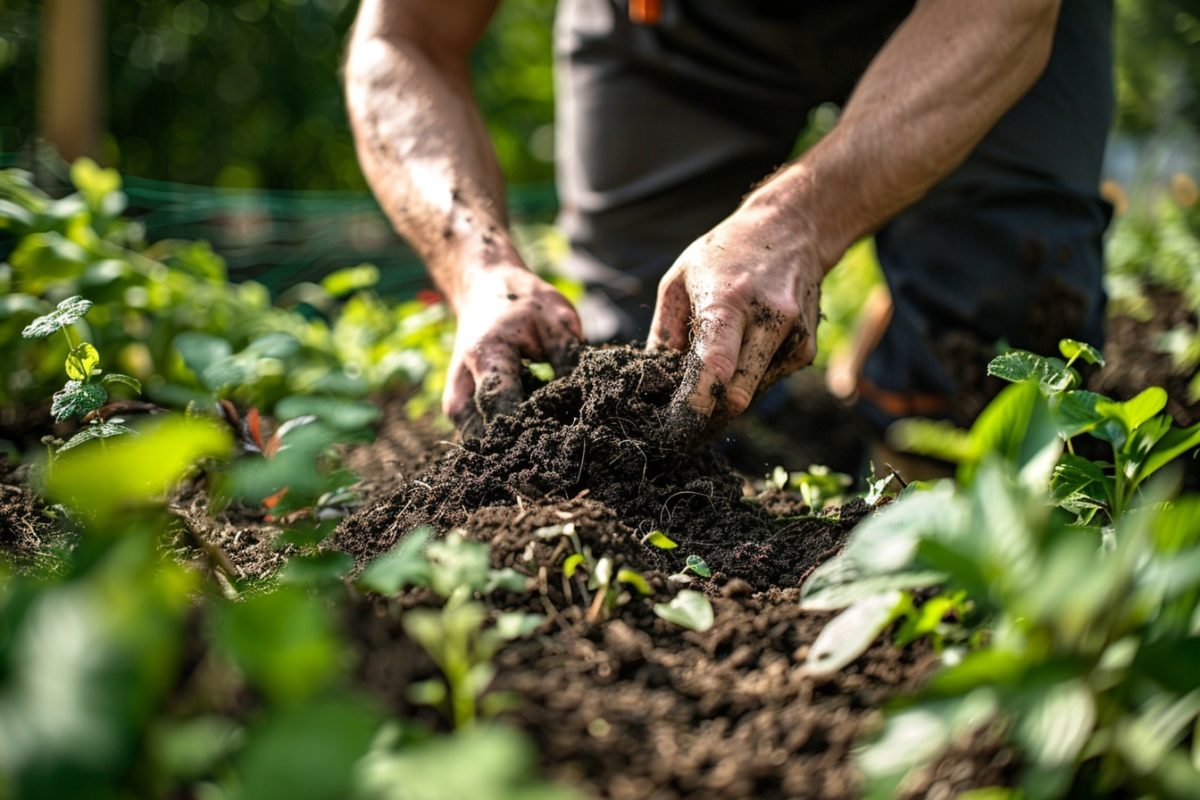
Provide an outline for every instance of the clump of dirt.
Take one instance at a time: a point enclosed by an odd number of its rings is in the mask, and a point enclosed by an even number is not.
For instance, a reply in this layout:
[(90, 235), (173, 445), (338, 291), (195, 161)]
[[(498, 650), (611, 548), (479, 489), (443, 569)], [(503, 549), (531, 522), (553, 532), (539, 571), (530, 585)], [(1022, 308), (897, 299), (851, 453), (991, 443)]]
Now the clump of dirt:
[(648, 533), (660, 529), (681, 545), (676, 552), (647, 552), (644, 559), (658, 569), (679, 569), (686, 554), (698, 554), (725, 577), (742, 577), (758, 588), (791, 584), (831, 548), (821, 537), (841, 540), (840, 525), (834, 534), (820, 518), (781, 524), (744, 496), (744, 482), (707, 446), (690, 446), (670, 402), (684, 377), (685, 355), (675, 351), (654, 352), (625, 346), (585, 349), (574, 372), (535, 391), (512, 414), (496, 418), (479, 438), (468, 440), (410, 480), (387, 500), (347, 521), (337, 533), (336, 545), (364, 562), (391, 547), (411, 529), (426, 522), (442, 530), (462, 525), (472, 511), (488, 506), (516, 506), (540, 500), (566, 500), (582, 494), (611, 508), (637, 547)]
[(67, 545), (67, 533), (49, 517), (44, 502), (31, 491), (26, 482), (5, 458), (0, 457), (0, 553), (20, 569), (28, 569), (34, 572), (54, 571), (62, 564), (60, 549)]

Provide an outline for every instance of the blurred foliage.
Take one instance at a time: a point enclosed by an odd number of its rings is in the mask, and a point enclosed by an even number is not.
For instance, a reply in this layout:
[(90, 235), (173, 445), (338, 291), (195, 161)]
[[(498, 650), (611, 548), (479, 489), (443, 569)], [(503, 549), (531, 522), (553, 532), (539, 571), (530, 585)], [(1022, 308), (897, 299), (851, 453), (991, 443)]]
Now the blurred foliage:
[[(370, 290), (378, 272), (367, 265), (329, 275), (322, 284), (296, 284), (273, 306), (264, 287), (252, 282), (229, 284), (223, 261), (205, 243), (173, 240), (147, 245), (138, 224), (119, 217), (125, 203), (116, 171), (73, 168), (79, 192), (54, 200), (34, 186), (29, 175), (18, 170), (0, 171), (0, 230), (10, 235), (8, 243), (0, 242), (0, 290), (0, 356), (7, 366), (0, 380), (0, 409), (38, 409), (56, 388), (69, 348), (66, 338), (23, 339), (19, 332), (35, 318), (50, 312), (59, 301), (79, 294), (94, 303), (86, 317), (75, 322), (79, 334), (105, 356), (105, 370), (124, 372), (140, 381), (149, 400), (182, 409), (192, 402), (209, 409), (219, 397), (289, 419), (314, 415), (329, 427), (346, 432), (363, 429), (378, 413), (361, 402), (367, 394), (400, 381), (415, 386), (424, 382), (430, 394), (417, 411), (428, 410), (438, 395), (453, 333), (445, 306), (434, 295), (399, 303), (387, 303)], [(19, 421), (0, 418), (0, 430)]]
[[(131, 175), (209, 185), (266, 187), (282, 189), (364, 189), (345, 118), (337, 72), (356, 3), (352, 0), (239, 0), (227, 3), (143, 1), (134, 3), (108, 2), (110, 129), (103, 160)], [(506, 0), (473, 57), (476, 91), (506, 173), (514, 183), (545, 181), (552, 175), (553, 123), (551, 34), (554, 0)], [(1200, 0), (1117, 0), (1118, 87), (1118, 130), (1143, 134), (1178, 120), (1200, 128), (1200, 46)], [(41, 4), (34, 0), (0, 0), (0, 151), (8, 153), (29, 142), (34, 132)], [(816, 109), (812, 129), (820, 130), (831, 109)]]
[[(338, 75), (347, 36), (357, 5), (353, 0), (239, 0), (227, 3), (155, 1), (107, 3), (109, 120), (102, 161), (132, 175), (206, 185), (292, 189), (365, 189), (349, 132)], [(514, 0), (504, 4), (473, 58), (477, 94), (508, 176), (516, 183), (543, 181), (552, 175), (551, 0)], [(0, 152), (10, 152), (29, 142), (36, 129), (35, 109), (41, 12), (38, 0), (0, 0), (0, 124)]]
[(1200, 0), (1116, 0), (1117, 22), (1115, 28), (1118, 62), (1116, 76), (1118, 130), (1136, 134), (1148, 133), (1180, 121), (1195, 131), (1200, 129), (1200, 97), (1195, 90), (1200, 84)]

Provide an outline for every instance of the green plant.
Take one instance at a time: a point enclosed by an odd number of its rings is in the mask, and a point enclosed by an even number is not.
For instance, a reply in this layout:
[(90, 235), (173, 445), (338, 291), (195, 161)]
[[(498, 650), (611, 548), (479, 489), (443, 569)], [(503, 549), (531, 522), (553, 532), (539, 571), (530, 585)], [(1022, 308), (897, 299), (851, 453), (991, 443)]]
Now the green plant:
[(68, 379), (64, 386), (54, 394), (51, 411), (56, 421), (62, 422), (72, 417), (86, 418), (91, 415), (89, 425), (59, 447), (59, 452), (71, 449), (86, 441), (134, 433), (117, 420), (107, 420), (95, 413), (103, 407), (108, 400), (107, 387), (117, 384), (131, 388), (136, 394), (141, 392), (141, 383), (136, 379), (120, 373), (104, 373), (100, 366), (100, 354), (94, 346), (86, 341), (76, 343), (70, 332), (71, 326), (83, 318), (92, 306), (92, 302), (79, 296), (73, 296), (60, 302), (53, 312), (37, 318), (22, 330), (22, 336), (27, 339), (42, 339), (60, 331), (69, 346), (64, 366)]
[[(1083, 429), (1066, 423), (1080, 418), (1071, 361), (1095, 355), (1064, 342), (1065, 363), (1016, 353), (993, 362), (993, 372), (1018, 381), (1000, 393), (967, 434), (934, 424), (909, 425), (902, 440), (959, 462), (958, 482), (942, 481), (927, 487), (912, 486), (857, 528), (842, 555), (816, 570), (802, 588), (805, 608), (843, 610), (810, 650), (810, 669), (837, 669), (849, 663), (895, 620), (906, 617), (897, 634), (902, 641), (932, 630), (948, 642), (943, 668), (917, 698), (893, 711), (881, 736), (863, 751), (860, 762), (869, 779), (869, 797), (892, 797), (957, 739), (984, 730), (1019, 751), (1020, 788), (1023, 797), (1105, 796), (1118, 791), (1161, 797), (1194, 797), (1200, 771), (1190, 752), (1199, 706), (1195, 680), (1200, 658), (1200, 497), (1170, 498), (1169, 478), (1150, 479), (1169, 461), (1194, 445), (1192, 432), (1171, 431), (1169, 423), (1153, 422), (1160, 406), (1153, 396), (1125, 404), (1109, 401), (1084, 404)], [(1084, 460), (1064, 450), (1065, 443), (1082, 430), (1095, 431), (1113, 447), (1126, 483), (1094, 464), (1114, 494), (1105, 494), (1106, 524), (1063, 510), (1063, 466), (1074, 467)], [(918, 607), (914, 592), (936, 586), (943, 589)]]
[(827, 504), (844, 497), (853, 480), (850, 476), (841, 473), (837, 473), (822, 465), (810, 465), (808, 469), (791, 473), (777, 466), (770, 477), (770, 483), (780, 490), (787, 489), (799, 492), (804, 503), (815, 513), (820, 512)]
[(485, 694), (494, 676), (493, 656), (504, 643), (533, 633), (544, 619), (539, 615), (514, 612), (500, 614), (489, 627), (487, 607), (473, 598), (500, 589), (525, 592), (526, 578), (511, 569), (495, 570), (490, 567), (488, 546), (467, 540), (460, 531), (453, 531), (442, 540), (430, 543), (431, 529), (419, 528), (410, 533), (402, 542), (368, 566), (360, 580), (360, 586), (390, 594), (405, 586), (426, 586), (445, 601), (440, 609), (419, 608), (408, 611), (403, 618), (404, 631), (428, 653), (442, 673), (443, 681), (427, 681), (410, 687), (411, 700), (443, 708), (457, 729), (472, 727), (481, 711), (487, 717), (505, 708), (507, 697)]

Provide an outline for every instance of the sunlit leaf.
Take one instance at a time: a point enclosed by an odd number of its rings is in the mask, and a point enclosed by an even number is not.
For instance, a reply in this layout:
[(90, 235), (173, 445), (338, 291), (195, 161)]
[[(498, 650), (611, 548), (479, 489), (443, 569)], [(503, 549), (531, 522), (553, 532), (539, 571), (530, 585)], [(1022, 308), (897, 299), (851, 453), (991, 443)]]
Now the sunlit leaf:
[(344, 661), (344, 653), (335, 636), (328, 610), (295, 587), (282, 587), (275, 591), (250, 597), (241, 602), (222, 604), (217, 610), (215, 621), (216, 642), (224, 653), (236, 664), (254, 685), (275, 703), (286, 704), (309, 697), (328, 684), (339, 671)]
[(618, 569), (617, 578), (618, 583), (622, 583), (633, 587), (640, 595), (648, 595), (652, 594), (652, 589), (641, 574), (633, 570), (626, 568)]
[(115, 421), (106, 421), (102, 422), (93, 422), (74, 435), (58, 448), (57, 454), (61, 454), (93, 440), (101, 440), (131, 434), (136, 434), (136, 431)]
[(36, 319), (23, 329), (22, 334), (25, 338), (43, 338), (81, 319), (93, 305), (91, 301), (79, 296), (73, 296), (60, 302), (55, 310), (48, 314)]
[(826, 625), (810, 648), (805, 665), (806, 672), (813, 675), (826, 675), (836, 673), (862, 655), (883, 630), (894, 620), (906, 598), (900, 591), (893, 590), (857, 601)]
[(61, 422), (71, 417), (81, 417), (92, 411), (102, 407), (108, 399), (108, 392), (100, 384), (82, 383), (77, 380), (71, 380), (52, 396), (51, 412), (56, 421)]
[(118, 384), (126, 386), (139, 394), (142, 392), (142, 385), (140, 381), (130, 376), (124, 374), (111, 372), (104, 375), (101, 379), (101, 383), (105, 385)]
[(662, 619), (693, 631), (704, 632), (710, 629), (714, 622), (713, 610), (710, 602), (704, 594), (691, 590), (683, 589), (667, 604), (654, 604), (654, 613)]
[(64, 367), (69, 378), (76, 381), (85, 381), (90, 378), (94, 369), (99, 365), (100, 359), (99, 353), (94, 346), (87, 342), (82, 342), (74, 347), (67, 355)]
[(1019, 350), (1014, 350), (998, 356), (989, 363), (987, 371), (989, 375), (1014, 383), (1025, 382), (1033, 382), (1049, 395), (1064, 391), (1078, 384), (1079, 380), (1078, 375), (1057, 358), (1050, 358)]
[(659, 530), (655, 530), (646, 536), (643, 541), (659, 549), (668, 550), (677, 548), (678, 544), (667, 536), (665, 533)]
[(171, 416), (155, 420), (140, 428), (141, 436), (123, 436), (105, 447), (87, 447), (60, 454), (47, 478), (47, 491), (55, 500), (105, 519), (124, 505), (150, 501), (159, 497), (201, 458), (221, 456), (229, 452), (231, 441), (227, 430), (207, 420)]
[(712, 576), (712, 571), (705, 561), (700, 556), (692, 554), (688, 556), (685, 561), (685, 569), (689, 569), (697, 575), (703, 578), (708, 578)]
[(374, 286), (378, 283), (380, 275), (378, 268), (370, 264), (362, 264), (357, 266), (340, 269), (330, 273), (321, 280), (321, 287), (332, 296), (339, 297)]
[(1059, 349), (1064, 358), (1069, 360), (1080, 359), (1092, 365), (1103, 366), (1105, 362), (1101, 352), (1092, 345), (1068, 338), (1059, 341)]
[(574, 553), (567, 557), (564, 561), (562, 569), (564, 575), (568, 580), (572, 578), (580, 565), (584, 563), (585, 559), (584, 555), (580, 553)]

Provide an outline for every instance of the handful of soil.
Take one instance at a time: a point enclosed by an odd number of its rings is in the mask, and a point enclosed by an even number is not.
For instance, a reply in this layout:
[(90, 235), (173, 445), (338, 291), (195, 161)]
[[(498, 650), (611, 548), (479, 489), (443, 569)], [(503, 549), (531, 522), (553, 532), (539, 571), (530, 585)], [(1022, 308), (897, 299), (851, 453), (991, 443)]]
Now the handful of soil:
[(627, 346), (584, 349), (576, 370), (534, 391), (512, 414), (495, 418), (478, 438), (468, 439), (428, 467), (380, 505), (346, 521), (337, 535), (338, 545), (363, 563), (389, 548), (412, 528), (429, 523), (442, 531), (462, 524), (469, 513), (482, 507), (569, 499), (584, 493), (608, 506), (638, 538), (659, 529), (728, 575), (757, 575), (774, 575), (797, 568), (806, 558), (779, 560), (780, 528), (762, 509), (743, 500), (743, 482), (709, 447), (686, 447), (691, 431), (681, 431), (670, 403), (683, 378), (685, 354), (675, 351), (650, 352)]

